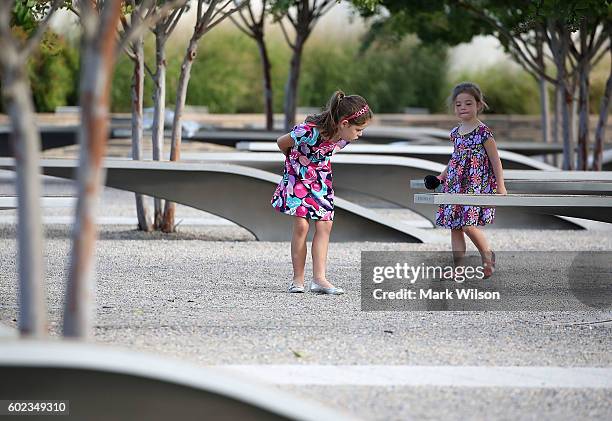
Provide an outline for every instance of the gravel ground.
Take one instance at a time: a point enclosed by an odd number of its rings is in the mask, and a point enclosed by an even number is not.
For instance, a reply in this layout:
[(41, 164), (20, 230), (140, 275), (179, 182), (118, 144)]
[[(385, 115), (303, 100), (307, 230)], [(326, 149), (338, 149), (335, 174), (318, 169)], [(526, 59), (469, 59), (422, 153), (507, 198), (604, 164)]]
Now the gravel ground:
[[(236, 364), (361, 364), (605, 367), (612, 366), (612, 312), (595, 310), (552, 312), (361, 312), (360, 293), (360, 254), (362, 250), (395, 251), (450, 250), (450, 244), (331, 243), (329, 254), (329, 279), (349, 292), (339, 297), (284, 293), (285, 286), (291, 275), (289, 243), (254, 242), (252, 235), (236, 225), (199, 225), (181, 226), (177, 235), (140, 234), (128, 225), (101, 225), (97, 251), (96, 318), (92, 341), (165, 355), (203, 365)], [(612, 419), (612, 389), (522, 389), (437, 387), (281, 386), (285, 390), (346, 410), (360, 417), (373, 420), (412, 419)], [(592, 231), (552, 231), (490, 230), (487, 235), (496, 250), (553, 251), (612, 251), (612, 235), (608, 229)], [(46, 225), (45, 255), (51, 336), (58, 336), (69, 251), (70, 225)], [(17, 316), (16, 254), (15, 225), (6, 221), (0, 224), (0, 322), (15, 328)], [(133, 195), (105, 188), (100, 216), (133, 216)], [(180, 206), (176, 214), (214, 223), (216, 216)], [(53, 181), (45, 184), (46, 194), (70, 192), (68, 183)], [(391, 209), (381, 211), (398, 218), (415, 218), (414, 214)], [(64, 216), (71, 214), (67, 209), (45, 209), (45, 215)], [(0, 194), (10, 194), (11, 184), (6, 180), (0, 183)], [(443, 238), (449, 235), (445, 230), (435, 230)], [(15, 214), (9, 211), (1, 213), (5, 219)], [(307, 274), (313, 273), (308, 262)]]

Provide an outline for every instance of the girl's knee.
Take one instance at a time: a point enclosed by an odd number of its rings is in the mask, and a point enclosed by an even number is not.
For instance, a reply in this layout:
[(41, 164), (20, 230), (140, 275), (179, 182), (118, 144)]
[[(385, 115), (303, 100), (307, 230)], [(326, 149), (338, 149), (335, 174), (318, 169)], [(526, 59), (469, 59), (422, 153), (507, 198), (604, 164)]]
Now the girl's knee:
[(331, 232), (332, 226), (332, 221), (317, 221), (315, 225), (316, 232), (329, 234)]
[(305, 237), (308, 233), (309, 228), (309, 224), (308, 220), (304, 218), (296, 217), (294, 224), (294, 234), (296, 235), (303, 236)]
[(473, 233), (474, 232), (478, 232), (479, 230), (477, 227), (473, 226), (466, 226), (462, 228), (462, 231), (467, 234)]

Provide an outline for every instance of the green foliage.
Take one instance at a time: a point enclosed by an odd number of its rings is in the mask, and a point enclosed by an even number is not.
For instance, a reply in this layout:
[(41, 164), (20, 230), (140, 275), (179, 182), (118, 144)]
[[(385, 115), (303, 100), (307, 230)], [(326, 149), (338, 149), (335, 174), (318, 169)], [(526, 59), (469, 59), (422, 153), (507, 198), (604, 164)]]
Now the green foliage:
[(40, 0), (17, 0), (14, 5), (11, 20), (11, 26), (17, 26), (23, 29), (27, 33), (31, 32), (37, 26), (37, 22), (43, 17), (48, 7), (48, 1)]
[[(263, 109), (262, 74), (258, 52), (255, 43), (241, 33), (234, 31), (220, 32), (216, 31), (206, 35), (200, 44), (198, 54), (193, 64), (187, 97), (187, 104), (204, 104), (208, 106), (210, 112), (221, 112), (232, 113), (253, 111), (254, 106), (259, 112)], [(179, 68), (177, 68), (175, 79), (178, 83)], [(171, 91), (176, 92), (176, 85)]]
[(64, 39), (49, 30), (43, 37), (39, 50), (28, 60), (28, 71), (35, 108), (39, 112), (53, 112), (59, 106), (76, 104), (78, 100), (78, 89), (79, 71), (78, 56), (76, 50), (68, 45)]
[(351, 43), (333, 44), (324, 41), (308, 44), (304, 56), (299, 98), (301, 105), (316, 107), (324, 105), (332, 92), (336, 89), (341, 89), (348, 93), (356, 93), (365, 97), (375, 112), (401, 112), (406, 107), (424, 107), (433, 112), (440, 110), (443, 106), (443, 91), (445, 87), (446, 49), (440, 46), (420, 46), (413, 40), (406, 40), (395, 46), (380, 44), (374, 45), (362, 54), (358, 55), (359, 45), (356, 40)]
[(607, 80), (610, 74), (610, 68), (611, 64), (609, 60), (607, 61), (602, 60), (591, 72), (590, 83), (589, 110), (591, 114), (599, 114), (600, 110), (602, 97), (604, 93)]
[[(398, 45), (377, 45), (360, 55), (358, 38), (337, 43), (330, 43), (324, 38), (313, 38), (306, 46), (303, 56), (299, 92), (299, 105), (307, 107), (322, 107), (334, 90), (340, 88), (349, 93), (357, 93), (366, 97), (376, 112), (399, 112), (410, 106), (427, 108), (431, 111), (437, 111), (444, 107), (446, 60), (446, 48), (438, 46), (423, 47), (413, 40), (407, 40)], [(233, 30), (221, 29), (210, 33), (202, 40), (193, 67), (188, 89), (187, 104), (205, 106), (213, 113), (260, 113), (264, 112), (263, 73), (256, 43), (233, 28)], [(267, 41), (269, 57), (272, 65), (273, 103), (275, 112), (282, 112), (285, 85), (291, 52), (282, 39), (272, 37)], [(115, 71), (111, 93), (113, 112), (130, 112), (132, 63), (126, 56), (119, 58)], [(167, 105), (174, 104), (184, 45), (177, 46), (170, 44), (167, 49)], [(145, 80), (145, 106), (151, 106), (152, 85), (148, 74)], [(148, 41), (145, 54), (149, 65), (152, 69), (154, 54), (152, 43)]]
[(506, 64), (501, 63), (473, 72), (465, 72), (450, 81), (453, 85), (448, 87), (449, 94), (454, 85), (463, 81), (469, 81), (477, 83), (482, 91), (489, 108), (485, 113), (494, 114), (540, 114), (539, 99), (539, 92), (537, 84), (533, 77), (521, 69), (515, 68)]
[[(375, 38), (379, 35), (394, 35), (400, 38), (408, 34), (416, 34), (424, 43), (443, 43), (454, 45), (464, 42), (469, 42), (473, 36), (481, 34), (489, 34), (491, 30), (464, 8), (457, 6), (456, 2), (445, 0), (380, 0), (380, 4), (386, 8), (389, 13), (379, 14), (371, 28), (369, 38)], [(366, 11), (364, 15), (371, 15)]]

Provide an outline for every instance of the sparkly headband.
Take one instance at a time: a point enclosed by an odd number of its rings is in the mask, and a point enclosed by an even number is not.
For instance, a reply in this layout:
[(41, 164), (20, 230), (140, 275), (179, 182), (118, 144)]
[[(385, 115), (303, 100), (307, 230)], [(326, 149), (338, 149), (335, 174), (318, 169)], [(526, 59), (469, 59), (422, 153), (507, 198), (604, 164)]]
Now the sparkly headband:
[(343, 118), (343, 120), (350, 120), (359, 117), (369, 111), (369, 107), (366, 103), (366, 105), (358, 111), (351, 115), (347, 117)]

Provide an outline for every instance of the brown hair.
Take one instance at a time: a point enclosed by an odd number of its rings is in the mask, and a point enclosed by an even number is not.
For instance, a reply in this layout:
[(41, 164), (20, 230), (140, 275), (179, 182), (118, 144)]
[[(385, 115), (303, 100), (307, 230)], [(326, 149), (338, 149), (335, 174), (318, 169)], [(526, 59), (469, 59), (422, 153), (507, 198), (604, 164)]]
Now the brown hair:
[(482, 108), (478, 110), (480, 113), (484, 109), (489, 109), (488, 104), (484, 101), (484, 96), (480, 88), (476, 83), (468, 82), (462, 82), (455, 86), (449, 99), (449, 106), (451, 110), (454, 108), (454, 104), (456, 99), (458, 95), (462, 93), (466, 93), (474, 97), (477, 103), (482, 105)]
[[(352, 125), (362, 125), (372, 118), (372, 113), (365, 99), (358, 95), (345, 95), (343, 91), (338, 90), (331, 97), (324, 111), (306, 118), (306, 123), (314, 123), (319, 129), (322, 135), (327, 138), (331, 137), (336, 133), (338, 126), (342, 120), (346, 119)], [(364, 107), (368, 109), (359, 115), (349, 119), (347, 118), (364, 109)]]

